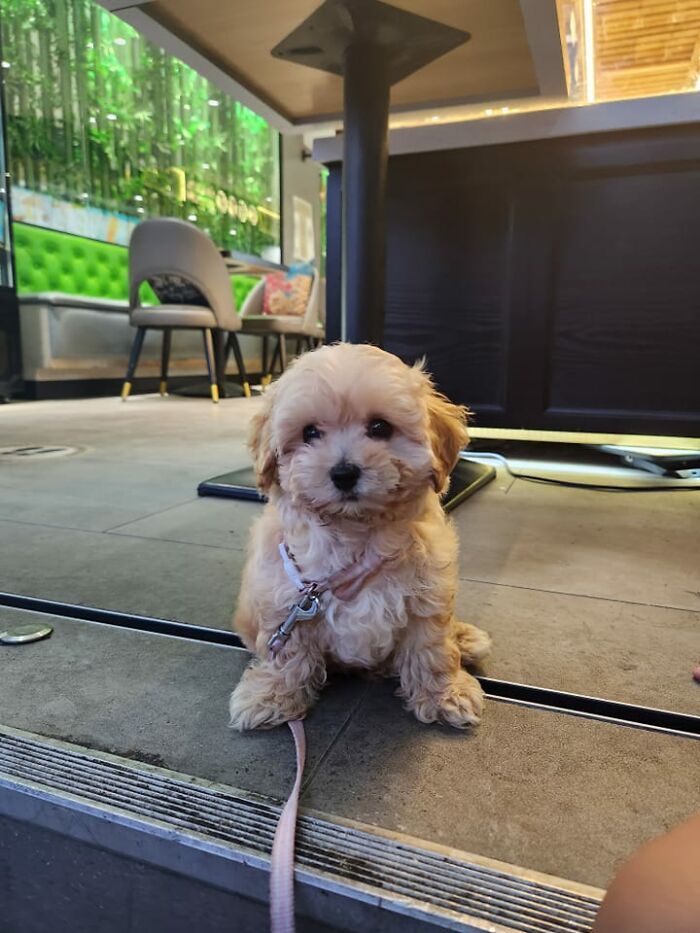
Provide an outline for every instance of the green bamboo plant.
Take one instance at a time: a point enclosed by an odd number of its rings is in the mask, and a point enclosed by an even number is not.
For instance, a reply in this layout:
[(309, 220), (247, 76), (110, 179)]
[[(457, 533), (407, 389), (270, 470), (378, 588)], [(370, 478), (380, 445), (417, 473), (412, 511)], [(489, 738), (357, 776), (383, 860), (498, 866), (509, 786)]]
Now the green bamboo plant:
[(137, 32), (91, 0), (0, 0), (9, 167), (13, 183), (66, 200), (138, 218), (161, 215), (188, 218), (210, 233), (219, 245), (256, 253), (279, 242), (279, 135), (260, 117), (227, 96), (192, 69), (145, 40)]

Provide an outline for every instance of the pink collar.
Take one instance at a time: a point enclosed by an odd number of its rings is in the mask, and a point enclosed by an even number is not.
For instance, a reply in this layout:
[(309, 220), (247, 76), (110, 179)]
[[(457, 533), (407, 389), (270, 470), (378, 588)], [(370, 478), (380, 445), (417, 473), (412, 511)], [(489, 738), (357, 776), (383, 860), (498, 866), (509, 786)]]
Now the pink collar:
[(346, 601), (358, 595), (363, 586), (371, 577), (375, 576), (384, 565), (389, 562), (389, 558), (365, 553), (360, 560), (339, 571), (322, 581), (310, 581), (304, 579), (293, 555), (283, 540), (278, 547), (286, 574), (299, 592), (304, 592), (313, 587), (317, 595), (330, 591), (335, 598)]

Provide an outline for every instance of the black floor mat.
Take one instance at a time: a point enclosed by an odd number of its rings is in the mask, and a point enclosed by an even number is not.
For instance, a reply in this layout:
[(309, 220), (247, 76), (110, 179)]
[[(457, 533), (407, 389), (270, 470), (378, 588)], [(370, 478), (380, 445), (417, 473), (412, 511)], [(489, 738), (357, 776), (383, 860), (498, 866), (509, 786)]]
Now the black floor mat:
[[(497, 470), (492, 466), (467, 460), (460, 460), (451, 475), (449, 490), (443, 502), (444, 511), (450, 511), (495, 477)], [(265, 497), (256, 489), (254, 470), (250, 467), (217, 476), (200, 483), (197, 490), (199, 496), (214, 496), (265, 502)]]

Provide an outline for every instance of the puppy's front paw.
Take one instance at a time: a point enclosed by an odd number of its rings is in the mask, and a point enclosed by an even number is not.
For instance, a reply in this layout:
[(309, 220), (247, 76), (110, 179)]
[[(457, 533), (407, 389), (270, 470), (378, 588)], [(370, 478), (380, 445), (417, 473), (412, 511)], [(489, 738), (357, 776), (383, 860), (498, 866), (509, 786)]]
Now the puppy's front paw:
[(240, 685), (231, 695), (229, 706), (230, 714), (229, 726), (241, 732), (258, 728), (271, 728), (282, 723), (284, 719), (279, 717), (279, 711), (270, 706), (265, 700), (248, 695), (240, 689)]
[(242, 731), (260, 728), (272, 728), (290, 720), (302, 718), (307, 711), (308, 701), (304, 691), (298, 691), (292, 694), (285, 693), (280, 689), (275, 689), (275, 681), (263, 673), (261, 667), (251, 667), (246, 670), (238, 685), (231, 695), (229, 706), (230, 714), (230, 727)]
[(461, 662), (467, 666), (478, 663), (489, 655), (492, 645), (491, 637), (484, 631), (473, 625), (459, 622), (456, 627), (455, 635), (461, 658)]
[(460, 670), (444, 692), (440, 695), (422, 696), (412, 707), (415, 714), (421, 722), (433, 722), (440, 721), (457, 728), (465, 728), (479, 724), (483, 710), (483, 692), (477, 680), (465, 671)]

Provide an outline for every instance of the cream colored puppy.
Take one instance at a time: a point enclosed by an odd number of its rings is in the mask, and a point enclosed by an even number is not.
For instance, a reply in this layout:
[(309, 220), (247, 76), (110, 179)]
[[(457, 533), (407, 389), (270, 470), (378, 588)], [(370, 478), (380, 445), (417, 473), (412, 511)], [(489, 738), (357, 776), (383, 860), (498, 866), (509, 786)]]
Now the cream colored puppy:
[(370, 670), (397, 677), (406, 706), (423, 722), (442, 721), (458, 728), (478, 724), (484, 701), (479, 682), (460, 667), (485, 657), (491, 645), (487, 633), (456, 620), (452, 612), (457, 582), (457, 538), (439, 503), (461, 449), (467, 442), (466, 411), (437, 393), (420, 366), (409, 367), (389, 353), (368, 345), (336, 344), (301, 356), (265, 395), (262, 411), (253, 418), (250, 441), (259, 486), (270, 498), (253, 529), (233, 626), (256, 656), (230, 698), (231, 725), (239, 730), (273, 726), (305, 715), (326, 680), (327, 665)]

